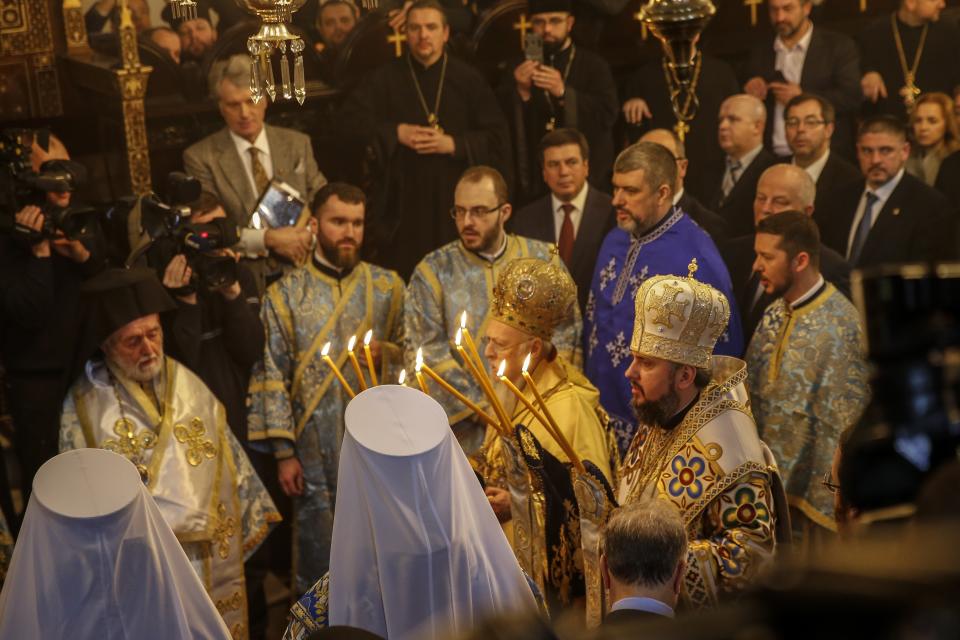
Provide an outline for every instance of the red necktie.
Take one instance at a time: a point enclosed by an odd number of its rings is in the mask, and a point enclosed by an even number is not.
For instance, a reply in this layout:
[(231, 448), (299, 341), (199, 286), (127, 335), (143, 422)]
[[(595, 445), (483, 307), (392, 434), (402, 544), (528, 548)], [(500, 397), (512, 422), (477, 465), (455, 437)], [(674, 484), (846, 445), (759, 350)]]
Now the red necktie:
[(558, 251), (561, 258), (565, 264), (569, 267), (571, 263), (575, 238), (573, 224), (571, 218), (571, 212), (576, 208), (571, 204), (567, 203), (561, 205), (564, 215), (560, 231), (558, 242)]

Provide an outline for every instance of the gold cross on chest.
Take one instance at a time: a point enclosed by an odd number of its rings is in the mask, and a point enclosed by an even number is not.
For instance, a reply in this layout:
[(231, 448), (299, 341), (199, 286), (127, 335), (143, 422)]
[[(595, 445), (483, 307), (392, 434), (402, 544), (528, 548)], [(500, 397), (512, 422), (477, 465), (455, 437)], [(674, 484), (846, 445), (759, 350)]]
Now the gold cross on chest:
[(203, 423), (199, 418), (195, 417), (190, 422), (190, 427), (183, 424), (177, 424), (174, 428), (174, 436), (177, 441), (187, 445), (186, 459), (191, 466), (199, 466), (204, 459), (213, 459), (216, 455), (217, 451), (211, 440), (205, 438), (206, 432)]
[(388, 36), (386, 40), (388, 44), (393, 44), (395, 48), (395, 57), (400, 58), (402, 55), (402, 43), (407, 41), (406, 35), (395, 29), (392, 35)]
[(684, 142), (686, 134), (689, 132), (690, 128), (686, 122), (682, 120), (678, 120), (674, 127), (674, 131), (681, 142)]
[(751, 17), (751, 26), (757, 26), (758, 11), (757, 10), (759, 5), (762, 4), (763, 0), (744, 0), (744, 5), (750, 7)]
[(129, 459), (136, 458), (135, 462), (140, 462), (139, 458), (145, 450), (155, 447), (157, 440), (156, 434), (151, 431), (145, 430), (138, 433), (135, 430), (135, 424), (129, 418), (121, 418), (116, 421), (113, 431), (119, 438), (105, 440), (102, 444), (103, 448), (125, 456)]
[(525, 13), (520, 15), (520, 20), (512, 25), (514, 30), (519, 30), (520, 34), (520, 42), (521, 50), (524, 46), (525, 42), (525, 35), (532, 26), (532, 23), (527, 21), (527, 16)]

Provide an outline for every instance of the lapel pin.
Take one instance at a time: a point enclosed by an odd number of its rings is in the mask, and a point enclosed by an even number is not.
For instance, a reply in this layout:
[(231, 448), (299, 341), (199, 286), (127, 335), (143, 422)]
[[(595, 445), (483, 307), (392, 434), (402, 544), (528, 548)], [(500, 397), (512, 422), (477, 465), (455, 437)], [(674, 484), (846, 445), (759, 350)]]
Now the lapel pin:
[(900, 209), (899, 207), (892, 209), (892, 214), (893, 216), (897, 216), (899, 215), (901, 210)]

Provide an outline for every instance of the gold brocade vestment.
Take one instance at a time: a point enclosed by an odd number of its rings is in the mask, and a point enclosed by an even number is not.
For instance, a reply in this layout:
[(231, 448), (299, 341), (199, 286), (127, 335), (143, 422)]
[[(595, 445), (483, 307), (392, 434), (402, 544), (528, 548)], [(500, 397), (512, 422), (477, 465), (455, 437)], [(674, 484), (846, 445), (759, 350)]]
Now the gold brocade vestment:
[(198, 377), (171, 358), (166, 358), (155, 389), (160, 411), (141, 386), (113, 371), (102, 361), (91, 361), (66, 398), (61, 418), (60, 451), (96, 446), (117, 452), (143, 468), (147, 487), (235, 639), (248, 638), (247, 609), (243, 563), (246, 555), (252, 554), (280, 518), (270, 498), (226, 424), (225, 410)]

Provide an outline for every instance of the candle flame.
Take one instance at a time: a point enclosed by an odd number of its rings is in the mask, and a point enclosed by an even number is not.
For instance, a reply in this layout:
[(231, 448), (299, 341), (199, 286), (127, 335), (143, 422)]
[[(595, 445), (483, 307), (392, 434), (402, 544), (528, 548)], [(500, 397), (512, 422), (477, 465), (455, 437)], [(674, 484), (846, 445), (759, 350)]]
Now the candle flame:
[(522, 373), (527, 373), (530, 363), (532, 354), (528, 352), (527, 356), (526, 357), (523, 362), (522, 369)]
[(399, 375), (398, 383), (399, 385), (403, 385), (405, 384), (406, 374), (406, 370), (402, 369)]
[(497, 372), (497, 377), (503, 377), (505, 372), (506, 366), (506, 360), (502, 359), (498, 369)]
[(371, 342), (373, 333), (372, 329), (369, 329), (364, 336), (364, 338), (363, 342), (365, 346), (369, 346)]
[(464, 310), (461, 315), (460, 321), (460, 325), (462, 329), (466, 329), (467, 319), (467, 312)]
[(458, 348), (461, 344), (462, 338), (462, 333), (463, 331), (461, 327), (459, 330), (458, 328), (455, 338), (455, 344)]
[(423, 365), (423, 360), (422, 347), (417, 350), (416, 358), (415, 371), (418, 372), (420, 371)]
[(324, 357), (328, 355), (330, 350), (331, 344), (328, 340), (322, 348), (321, 352), (321, 356)]
[(356, 341), (356, 335), (352, 335), (349, 340), (347, 350), (353, 352)]

